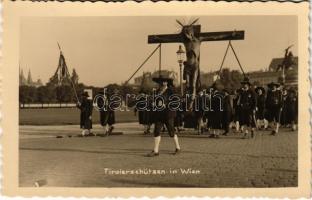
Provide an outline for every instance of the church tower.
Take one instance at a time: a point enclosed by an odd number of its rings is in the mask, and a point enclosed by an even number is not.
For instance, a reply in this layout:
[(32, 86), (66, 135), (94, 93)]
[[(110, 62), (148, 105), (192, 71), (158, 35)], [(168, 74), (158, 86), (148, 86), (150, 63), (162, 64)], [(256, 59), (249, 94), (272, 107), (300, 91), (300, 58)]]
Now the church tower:
[(19, 80), (19, 85), (26, 85), (26, 79), (24, 75), (23, 69), (20, 69)]
[(32, 85), (33, 83), (33, 82), (30, 69), (29, 68), (27, 80), (27, 85)]

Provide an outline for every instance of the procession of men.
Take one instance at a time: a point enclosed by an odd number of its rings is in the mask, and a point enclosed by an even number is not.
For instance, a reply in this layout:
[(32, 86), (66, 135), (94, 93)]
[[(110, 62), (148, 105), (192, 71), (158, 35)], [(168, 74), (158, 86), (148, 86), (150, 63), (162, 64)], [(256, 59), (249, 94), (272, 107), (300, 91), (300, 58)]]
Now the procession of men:
[[(195, 130), (195, 134), (206, 134), (211, 138), (220, 138), (221, 135), (225, 137), (230, 134), (241, 134), (241, 139), (256, 138), (257, 132), (262, 133), (266, 130), (270, 131), (270, 135), (274, 136), (279, 133), (279, 128), (282, 126), (289, 128), (292, 132), (296, 130), (298, 111), (298, 98), (296, 89), (292, 87), (287, 87), (278, 83), (274, 82), (269, 83), (265, 88), (261, 86), (256, 86), (250, 83), (249, 79), (246, 76), (241, 82), (241, 87), (236, 89), (224, 88), (220, 81), (216, 81), (211, 87), (205, 88), (200, 88), (194, 102), (192, 110), (188, 110), (187, 103), (189, 99), (193, 98), (186, 95), (182, 96), (175, 91), (172, 78), (162, 76), (152, 79), (158, 84), (158, 88), (148, 91), (141, 90), (134, 104), (134, 110), (138, 117), (139, 124), (144, 126), (144, 134), (148, 134), (152, 132), (154, 137), (154, 149), (146, 156), (153, 157), (158, 156), (159, 152), (162, 132), (167, 132), (169, 136), (173, 139), (175, 146), (172, 154), (177, 155), (182, 151), (179, 143), (178, 134), (183, 133), (194, 133), (191, 129)], [(108, 136), (113, 132), (115, 121), (114, 108), (108, 106), (109, 102), (109, 96), (101, 92), (103, 98), (98, 98), (95, 105), (100, 108), (99, 112), (101, 124), (104, 130), (102, 136)], [(93, 103), (87, 91), (82, 94), (82, 100), (77, 105), (81, 112), (80, 122), (82, 130), (81, 136), (96, 136), (92, 132), (92, 117)]]
[[(194, 108), (194, 112), (186, 111), (182, 112), (183, 120), (183, 124), (189, 123), (187, 115), (191, 114), (197, 120), (194, 120), (196, 124), (195, 128), (199, 134), (203, 134), (208, 131), (210, 136), (218, 138), (221, 134), (227, 136), (234, 127), (236, 132), (243, 132), (243, 138), (254, 138), (257, 130), (271, 130), (271, 135), (276, 135), (279, 131), (280, 126), (288, 127), (294, 132), (297, 128), (297, 106), (298, 100), (296, 88), (286, 87), (277, 83), (272, 82), (267, 85), (267, 89), (261, 86), (253, 86), (247, 78), (241, 82), (241, 87), (231, 92), (228, 88), (222, 89), (222, 85), (216, 81), (210, 88), (202, 89), (196, 99), (195, 105), (197, 109)], [(143, 110), (139, 116), (140, 124), (148, 127), (148, 131), (144, 130), (145, 135), (149, 132), (152, 123), (153, 111), (149, 111)], [(176, 111), (174, 119), (175, 131), (180, 132), (179, 122), (181, 117), (176, 114), (180, 111)], [(205, 95), (207, 105), (204, 106), (203, 95)], [(148, 97), (152, 93), (143, 93)], [(183, 102), (181, 104), (183, 108)], [(207, 108), (206, 110), (202, 108)]]
[[(181, 152), (178, 136), (181, 131), (195, 129), (197, 134), (208, 134), (210, 138), (220, 138), (233, 132), (242, 134), (241, 139), (255, 138), (258, 132), (263, 134), (263, 130), (269, 130), (272, 136), (278, 134), (281, 126), (290, 127), (292, 131), (296, 130), (298, 111), (298, 97), (296, 87), (285, 84), (285, 71), (295, 65), (293, 55), (290, 49), (292, 45), (286, 48), (283, 62), (279, 64), (277, 70), (283, 69), (282, 81), (270, 83), (266, 85), (252, 84), (244, 72), (231, 41), (244, 39), (244, 31), (206, 32), (200, 32), (201, 25), (196, 25), (198, 18), (189, 24), (183, 24), (177, 20), (181, 28), (180, 34), (158, 35), (149, 35), (148, 43), (158, 43), (159, 45), (129, 79), (126, 84), (154, 53), (159, 49), (159, 76), (152, 79), (158, 86), (149, 91), (141, 88), (133, 106), (138, 118), (139, 124), (144, 126), (144, 134), (154, 133), (154, 149), (146, 156), (153, 157), (158, 156), (162, 132), (167, 132), (173, 139), (175, 146), (172, 154), (176, 155)], [(219, 41), (224, 40), (229, 41), (219, 72), (218, 79), (213, 84), (206, 88), (201, 86), (199, 63), (201, 42), (210, 41)], [(186, 60), (179, 59), (181, 71), (180, 87), (181, 91), (177, 93), (172, 77), (166, 77), (160, 74), (161, 70), (161, 43), (174, 43), (183, 42), (185, 49)], [(240, 83), (240, 87), (225, 88), (220, 82), (220, 73), (229, 49), (232, 50), (243, 74), (243, 79)], [(118, 93), (115, 91), (109, 95), (102, 93), (102, 98), (93, 102), (100, 108), (100, 121), (104, 131), (103, 136), (108, 136), (113, 132), (115, 122), (114, 107), (108, 106), (110, 102), (110, 96)], [(78, 102), (78, 106), (81, 110), (81, 126), (83, 130), (81, 136), (95, 136), (92, 132), (92, 104), (88, 98), (89, 94), (84, 92), (82, 102)], [(178, 53), (179, 58), (183, 52), (181, 44)], [(184, 66), (182, 76), (182, 62)], [(181, 81), (183, 76), (185, 84)]]

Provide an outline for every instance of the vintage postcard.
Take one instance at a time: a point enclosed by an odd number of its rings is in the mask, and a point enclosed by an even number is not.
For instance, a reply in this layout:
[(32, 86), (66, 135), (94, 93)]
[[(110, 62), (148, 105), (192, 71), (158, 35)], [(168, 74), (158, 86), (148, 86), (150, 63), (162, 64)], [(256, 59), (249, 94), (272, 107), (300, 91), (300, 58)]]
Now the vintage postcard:
[(310, 103), (309, 94), (309, 2), (291, 3), (267, 2), (244, 3), (234, 2), (131, 2), (119, 3), (3, 1), (3, 39), (1, 76), (2, 80), (1, 96), (3, 163), (3, 194), (8, 196), (117, 197), (195, 196), (224, 197), (309, 197), (311, 190), (311, 164), (309, 112)]

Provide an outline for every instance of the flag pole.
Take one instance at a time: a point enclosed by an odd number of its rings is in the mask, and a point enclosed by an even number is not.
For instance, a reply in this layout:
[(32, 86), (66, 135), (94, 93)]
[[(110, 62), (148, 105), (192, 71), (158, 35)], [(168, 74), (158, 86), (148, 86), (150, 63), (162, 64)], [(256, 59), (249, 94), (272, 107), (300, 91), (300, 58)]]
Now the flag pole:
[[(63, 54), (64, 60), (64, 62), (66, 69), (65, 69), (69, 80), (70, 80), (72, 87), (74, 91), (75, 96), (78, 103), (79, 103), (79, 99), (77, 94), (75, 86), (73, 82), (70, 77), (70, 73), (69, 73), (67, 65), (65, 60), (65, 56)], [(60, 52), (62, 55), (62, 51), (60, 46), (58, 42), (57, 42)]]
[(60, 51), (61, 52), (62, 52), (61, 48), (58, 42), (57, 43), (58, 47)]

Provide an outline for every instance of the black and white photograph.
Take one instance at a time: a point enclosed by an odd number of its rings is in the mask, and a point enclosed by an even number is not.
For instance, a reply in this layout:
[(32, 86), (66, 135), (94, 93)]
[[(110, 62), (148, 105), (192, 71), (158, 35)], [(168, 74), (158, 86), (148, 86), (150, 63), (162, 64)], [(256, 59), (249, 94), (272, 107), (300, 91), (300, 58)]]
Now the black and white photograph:
[(157, 17), (105, 17), (83, 18), (26, 18), (22, 21), (20, 39), (19, 120), (20, 128), (19, 185), (27, 187), (57, 186), (80, 187), (288, 187), (297, 186), (298, 171), (297, 160), (298, 75), (297, 36), (297, 18), (293, 16), (221, 16)]
[(301, 102), (307, 99), (308, 91), (302, 81), (308, 80), (308, 73), (302, 73), (307, 67), (307, 54), (302, 53), (307, 44), (302, 42), (302, 17), (294, 14), (247, 14), (205, 14), (199, 13), (172, 15), (168, 14), (124, 15), (109, 14), (101, 16), (95, 14), (101, 9), (94, 9), (95, 13), (89, 16), (60, 12), (54, 16), (49, 14), (26, 15), (19, 18), (17, 31), (18, 39), (14, 44), (18, 45), (14, 68), (18, 82), (14, 103), (17, 120), (17, 187), (28, 191), (53, 188), (65, 189), (125, 189), (129, 188), (190, 189), (287, 189), (291, 191), (302, 186), (303, 148), (308, 147), (302, 141), (307, 135), (306, 113)]

